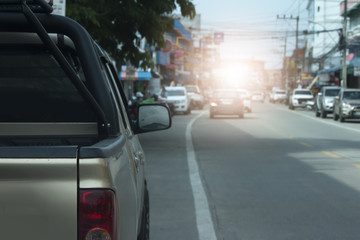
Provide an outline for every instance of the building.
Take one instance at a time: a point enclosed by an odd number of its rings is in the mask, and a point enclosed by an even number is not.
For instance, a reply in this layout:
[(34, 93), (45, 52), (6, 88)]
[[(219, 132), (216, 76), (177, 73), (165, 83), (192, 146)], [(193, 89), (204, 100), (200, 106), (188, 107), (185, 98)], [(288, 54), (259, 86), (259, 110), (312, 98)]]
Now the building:
[(173, 31), (166, 33), (164, 37), (166, 41), (166, 47), (158, 50), (156, 53), (156, 63), (158, 72), (162, 75), (162, 85), (169, 85), (173, 83), (182, 85), (191, 82), (192, 76), (192, 64), (193, 42), (192, 34), (191, 30), (184, 25), (182, 21), (186, 22), (188, 27), (190, 20), (188, 19), (184, 19), (174, 16), (174, 26)]
[[(349, 88), (360, 88), (360, 0), (353, 0), (348, 2), (347, 10), (347, 14), (349, 21), (347, 35), (346, 42), (347, 40), (347, 50), (348, 48), (347, 57), (347, 82), (346, 86)], [(341, 4), (341, 14), (344, 15), (344, 0)]]
[[(347, 32), (346, 36), (341, 36), (338, 42), (338, 45), (334, 47), (337, 55), (343, 55), (344, 51), (346, 51), (346, 69), (347, 73), (346, 82), (345, 86), (349, 88), (360, 88), (360, 18), (360, 0), (354, 0), (352, 1), (347, 1), (347, 17), (349, 20), (347, 26)], [(319, 87), (322, 85), (337, 85), (344, 86), (343, 80), (343, 68), (342, 59), (335, 64), (327, 65), (326, 63), (332, 62), (332, 58), (328, 56), (326, 57), (331, 59), (329, 60), (325, 58), (325, 63), (323, 67), (317, 72), (317, 76), (309, 88), (315, 87)], [(340, 19), (344, 19), (344, 1), (342, 1), (340, 5)]]

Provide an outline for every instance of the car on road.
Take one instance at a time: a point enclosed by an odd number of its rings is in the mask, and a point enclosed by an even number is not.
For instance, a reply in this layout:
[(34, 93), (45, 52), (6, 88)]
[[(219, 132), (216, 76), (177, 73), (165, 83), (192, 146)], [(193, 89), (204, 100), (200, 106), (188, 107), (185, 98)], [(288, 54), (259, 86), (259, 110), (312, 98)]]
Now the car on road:
[(315, 99), (314, 104), (315, 116), (317, 117), (321, 116), (322, 118), (326, 118), (327, 114), (332, 113), (333, 113), (334, 99), (338, 95), (340, 90), (341, 90), (341, 87), (335, 86), (323, 86), (318, 93)]
[(199, 87), (196, 85), (187, 85), (185, 86), (188, 94), (190, 97), (192, 110), (193, 109), (195, 108), (202, 109), (204, 105), (204, 97), (201, 92)]
[[(180, 113), (189, 114), (191, 113), (191, 104), (190, 106), (191, 101), (190, 97), (187, 92), (186, 87), (182, 86), (167, 86), (169, 87), (162, 88), (159, 94), (159, 96), (166, 96), (166, 101), (169, 103), (174, 105), (174, 109), (176, 113)], [(163, 92), (165, 88), (165, 95)]]
[(244, 106), (244, 97), (242, 93), (236, 90), (230, 89), (218, 89), (213, 92), (209, 110), (210, 116), (210, 118), (214, 118), (217, 115), (236, 115), (240, 118), (244, 117), (245, 104)]
[(252, 92), (252, 95), (251, 100), (257, 102), (262, 102), (263, 104), (265, 97), (263, 92), (255, 91), (256, 92)]
[(287, 97), (286, 92), (285, 90), (279, 89), (275, 89), (270, 93), (270, 97), (269, 101), (272, 103), (283, 103), (285, 102)]
[(343, 122), (347, 119), (360, 119), (360, 89), (341, 89), (338, 95), (338, 96), (335, 97), (334, 101), (333, 114), (333, 118), (335, 121), (339, 119), (340, 122)]
[(243, 99), (244, 107), (246, 112), (251, 113), (252, 111), (252, 102), (251, 95), (249, 91), (245, 89), (237, 89), (238, 93), (239, 92)]
[(307, 89), (294, 89), (292, 92), (292, 93), (289, 98), (289, 109), (293, 110), (296, 108), (300, 108), (298, 107), (304, 108), (307, 106), (308, 102), (313, 101), (313, 96), (311, 91)]
[(72, 240), (101, 239), (149, 239), (149, 195), (145, 173), (145, 155), (138, 137), (140, 133), (166, 129), (172, 126), (168, 108), (160, 104), (139, 105), (134, 123), (130, 118), (126, 96), (113, 61), (82, 26), (68, 17), (52, 14), (52, 7), (43, 0), (36, 1), (0, 1), (0, 101), (2, 105), (0, 116), (0, 219), (1, 239)]

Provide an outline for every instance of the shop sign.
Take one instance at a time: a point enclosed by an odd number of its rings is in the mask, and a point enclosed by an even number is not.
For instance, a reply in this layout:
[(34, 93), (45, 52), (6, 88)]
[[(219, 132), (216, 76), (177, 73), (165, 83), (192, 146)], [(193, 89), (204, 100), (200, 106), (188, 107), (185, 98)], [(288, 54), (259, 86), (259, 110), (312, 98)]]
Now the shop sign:
[(360, 67), (354, 67), (354, 73), (353, 71), (354, 76), (360, 76)]
[(121, 79), (126, 79), (127, 77), (127, 76), (126, 72), (123, 72), (122, 70), (121, 75)]
[(176, 49), (174, 52), (174, 63), (177, 65), (183, 65), (184, 63), (184, 59), (185, 51), (182, 49)]
[(349, 53), (346, 58), (347, 61), (351, 61), (354, 57), (354, 53)]
[(300, 78), (301, 81), (304, 82), (312, 82), (314, 78), (312, 75), (312, 73), (301, 73)]
[(319, 82), (329, 82), (330, 78), (330, 75), (327, 73), (321, 73), (323, 74), (319, 74)]

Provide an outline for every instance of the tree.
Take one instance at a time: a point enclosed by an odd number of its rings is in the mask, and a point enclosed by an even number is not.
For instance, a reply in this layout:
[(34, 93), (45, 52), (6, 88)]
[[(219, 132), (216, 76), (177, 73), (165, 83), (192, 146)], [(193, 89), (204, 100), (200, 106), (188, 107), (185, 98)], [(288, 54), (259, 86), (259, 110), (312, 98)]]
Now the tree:
[(153, 46), (161, 47), (165, 46), (164, 33), (169, 32), (173, 29), (173, 19), (171, 15), (175, 9), (180, 8), (182, 16), (187, 17), (194, 18), (196, 13), (194, 5), (191, 0), (68, 0), (66, 6), (67, 16), (75, 20), (85, 27), (92, 37), (116, 60), (123, 64), (124, 62), (129, 61), (135, 66), (148, 67), (152, 65), (151, 58), (151, 53), (148, 51), (143, 52), (139, 51), (139, 44), (144, 37), (148, 43)]

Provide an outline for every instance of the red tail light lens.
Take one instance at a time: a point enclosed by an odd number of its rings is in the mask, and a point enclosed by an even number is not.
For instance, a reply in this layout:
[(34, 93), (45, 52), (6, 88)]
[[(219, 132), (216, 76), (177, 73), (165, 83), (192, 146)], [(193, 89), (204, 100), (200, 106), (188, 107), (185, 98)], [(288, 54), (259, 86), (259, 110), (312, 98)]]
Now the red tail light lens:
[(86, 190), (82, 189), (79, 193), (79, 240), (111, 240), (115, 239), (116, 230), (115, 225), (115, 196), (113, 191), (109, 190)]

